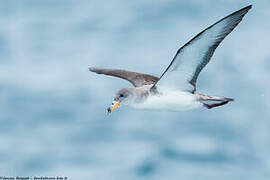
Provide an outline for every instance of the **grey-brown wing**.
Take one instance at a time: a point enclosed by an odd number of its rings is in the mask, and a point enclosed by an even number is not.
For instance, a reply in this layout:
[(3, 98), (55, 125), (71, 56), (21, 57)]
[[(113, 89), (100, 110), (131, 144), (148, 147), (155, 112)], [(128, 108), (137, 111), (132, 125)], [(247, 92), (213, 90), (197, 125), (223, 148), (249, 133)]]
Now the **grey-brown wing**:
[(124, 79), (128, 81), (134, 85), (135, 87), (139, 87), (145, 85), (151, 85), (156, 83), (159, 79), (158, 77), (147, 74), (146, 74), (135, 72), (125, 70), (115, 69), (107, 69), (93, 68), (89, 68), (90, 71), (98, 74), (102, 74), (116, 77)]

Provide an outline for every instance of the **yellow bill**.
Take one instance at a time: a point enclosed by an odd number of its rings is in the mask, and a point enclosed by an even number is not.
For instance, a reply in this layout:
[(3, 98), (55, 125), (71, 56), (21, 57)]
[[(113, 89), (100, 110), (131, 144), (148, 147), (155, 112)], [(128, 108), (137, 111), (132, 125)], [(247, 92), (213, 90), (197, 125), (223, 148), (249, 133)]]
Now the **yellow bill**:
[(107, 109), (106, 114), (107, 112), (107, 116), (109, 114), (120, 106), (120, 102), (118, 101), (113, 101), (111, 106)]

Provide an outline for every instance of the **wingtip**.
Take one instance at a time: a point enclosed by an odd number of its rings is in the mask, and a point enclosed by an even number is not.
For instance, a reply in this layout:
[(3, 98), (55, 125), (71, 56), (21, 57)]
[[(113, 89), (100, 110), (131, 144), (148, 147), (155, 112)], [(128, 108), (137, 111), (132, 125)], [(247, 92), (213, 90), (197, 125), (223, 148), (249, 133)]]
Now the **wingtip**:
[(101, 74), (103, 69), (94, 67), (90, 67), (88, 68), (90, 72), (93, 72), (97, 74)]
[(240, 12), (244, 12), (245, 15), (252, 7), (252, 4), (251, 4), (247, 6), (242, 8), (237, 11), (232, 14), (235, 14)]
[(251, 4), (246, 7), (249, 9), (253, 8), (252, 7), (252, 4)]
[(87, 69), (92, 72), (94, 72), (94, 69), (96, 68), (90, 67)]
[(89, 71), (97, 73), (98, 69), (94, 67), (89, 67), (88, 69)]
[(252, 8), (252, 4), (251, 4), (243, 8), (241, 9), (243, 10), (247, 10), (247, 11), (251, 9)]

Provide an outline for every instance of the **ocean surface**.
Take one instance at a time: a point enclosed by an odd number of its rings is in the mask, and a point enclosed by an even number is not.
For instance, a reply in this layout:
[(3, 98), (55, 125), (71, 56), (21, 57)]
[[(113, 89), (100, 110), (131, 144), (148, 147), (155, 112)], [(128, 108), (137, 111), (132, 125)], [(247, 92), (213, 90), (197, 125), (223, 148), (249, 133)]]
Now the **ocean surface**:
[[(76, 180), (133, 180), (142, 179), (161, 180), (165, 179), (176, 180), (270, 180), (270, 55), (269, 46), (270, 28), (270, 4), (269, 0), (253, 1), (216, 1), (204, 0), (199, 2), (194, 0), (184, 1), (171, 0), (165, 1), (126, 1), (122, 0), (102, 1), (48, 0), (44, 1), (30, 0), (1, 0), (0, 6), (0, 176), (12, 177), (17, 176), (45, 176), (50, 177), (63, 176)], [(160, 76), (170, 62), (178, 48), (202, 30), (221, 18), (249, 4), (254, 6), (234, 31), (221, 43), (209, 64), (201, 73), (198, 82), (198, 91), (206, 94), (233, 97), (235, 101), (224, 106), (209, 110), (204, 109), (182, 112), (171, 112), (141, 111), (123, 106), (108, 116), (104, 112), (111, 103), (115, 92), (120, 88), (131, 86), (127, 81), (90, 73), (87, 67), (121, 68)]]

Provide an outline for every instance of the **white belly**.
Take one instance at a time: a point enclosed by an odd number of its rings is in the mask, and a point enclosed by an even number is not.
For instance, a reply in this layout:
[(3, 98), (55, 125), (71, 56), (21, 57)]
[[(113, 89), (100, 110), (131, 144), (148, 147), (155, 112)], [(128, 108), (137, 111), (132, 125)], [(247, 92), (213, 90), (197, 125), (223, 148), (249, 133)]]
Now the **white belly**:
[(144, 102), (136, 104), (134, 104), (130, 105), (136, 108), (142, 109), (157, 110), (161, 110), (178, 111), (182, 111), (189, 110), (197, 108), (202, 107), (202, 103), (196, 100), (196, 96), (193, 94), (187, 92), (179, 91), (166, 91), (161, 94), (157, 95), (150, 95)]

